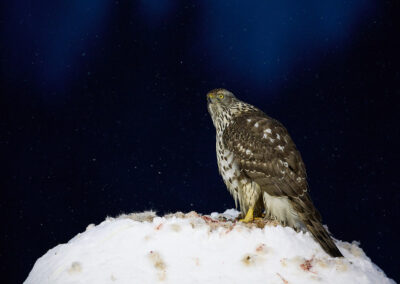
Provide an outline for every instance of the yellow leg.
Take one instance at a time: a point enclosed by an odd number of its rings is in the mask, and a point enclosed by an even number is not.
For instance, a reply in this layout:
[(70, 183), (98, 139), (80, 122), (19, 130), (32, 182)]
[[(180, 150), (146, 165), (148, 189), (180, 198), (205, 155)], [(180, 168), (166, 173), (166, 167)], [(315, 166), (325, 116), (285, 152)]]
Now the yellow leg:
[(240, 219), (239, 221), (244, 223), (248, 223), (253, 221), (254, 219), (253, 215), (254, 211), (254, 208), (251, 206), (248, 210), (246, 215), (244, 219)]

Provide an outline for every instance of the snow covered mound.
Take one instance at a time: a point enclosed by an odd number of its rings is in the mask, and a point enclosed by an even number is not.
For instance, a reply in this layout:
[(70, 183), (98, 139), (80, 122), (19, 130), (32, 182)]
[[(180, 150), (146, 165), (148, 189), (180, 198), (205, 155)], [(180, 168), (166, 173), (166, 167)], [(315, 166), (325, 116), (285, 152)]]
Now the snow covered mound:
[(222, 214), (214, 213), (209, 216), (202, 216), (194, 212), (170, 214), (159, 218), (153, 211), (120, 216), (116, 218), (108, 218), (99, 225), (89, 225), (84, 233), (79, 234), (67, 243), (57, 246), (38, 259), (25, 282), (26, 284), (87, 283), (101, 284), (106, 283), (209, 283), (277, 283), (281, 284), (294, 283), (343, 283), (393, 283), (364, 253), (357, 243), (337, 242), (338, 247), (346, 258), (331, 258), (324, 252), (308, 233), (297, 233), (290, 228), (280, 226), (271, 222), (260, 221), (253, 224), (243, 224), (235, 221), (238, 211), (228, 210)]

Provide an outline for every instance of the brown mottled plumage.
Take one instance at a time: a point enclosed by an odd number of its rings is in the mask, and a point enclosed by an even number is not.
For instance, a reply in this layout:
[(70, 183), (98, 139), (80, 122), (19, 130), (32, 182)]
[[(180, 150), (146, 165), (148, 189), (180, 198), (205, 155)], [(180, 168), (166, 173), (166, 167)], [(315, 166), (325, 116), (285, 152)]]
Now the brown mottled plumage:
[(218, 167), (224, 181), (243, 215), (251, 208), (256, 216), (260, 216), (264, 211), (267, 216), (276, 220), (297, 230), (308, 230), (320, 244), (323, 249), (331, 256), (338, 257), (342, 255), (321, 223), (321, 216), (313, 204), (308, 193), (308, 187), (306, 179), (306, 170), (300, 154), (284, 126), (276, 120), (268, 116), (256, 107), (239, 100), (230, 92), (224, 89), (216, 89), (208, 92), (208, 108), (217, 132), (216, 144)]

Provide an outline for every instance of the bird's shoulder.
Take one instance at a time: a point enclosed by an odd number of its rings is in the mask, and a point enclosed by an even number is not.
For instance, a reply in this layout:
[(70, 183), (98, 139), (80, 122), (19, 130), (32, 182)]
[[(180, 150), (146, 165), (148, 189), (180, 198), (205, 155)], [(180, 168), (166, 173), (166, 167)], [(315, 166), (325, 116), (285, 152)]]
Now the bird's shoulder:
[(237, 116), (232, 119), (231, 122), (225, 130), (223, 135), (223, 139), (227, 144), (236, 142), (240, 139), (243, 143), (247, 143), (260, 150), (267, 149), (271, 150), (271, 147), (279, 152), (284, 152), (283, 149), (290, 150), (295, 146), (286, 128), (277, 120), (267, 115), (258, 109), (253, 111), (244, 113)]
[(294, 179), (298, 179), (305, 183), (306, 175), (306, 170), (300, 154), (285, 127), (278, 121), (272, 118), (260, 111), (256, 111), (251, 113), (246, 113), (242, 115), (235, 117), (230, 125), (224, 130), (223, 141), (224, 145), (229, 151), (233, 152), (240, 165), (242, 171), (250, 175), (262, 175), (279, 178), (286, 176)]

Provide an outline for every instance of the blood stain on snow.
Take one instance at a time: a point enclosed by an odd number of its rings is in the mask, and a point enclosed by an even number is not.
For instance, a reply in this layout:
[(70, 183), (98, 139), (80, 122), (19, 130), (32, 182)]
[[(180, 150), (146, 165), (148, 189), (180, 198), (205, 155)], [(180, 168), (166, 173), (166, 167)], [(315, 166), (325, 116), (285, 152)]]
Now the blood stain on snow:
[(312, 266), (313, 267), (312, 263), (314, 259), (314, 257), (312, 257), (312, 258), (308, 260), (306, 258), (304, 262), (300, 264), (300, 268), (305, 271), (314, 273), (316, 272), (311, 271)]
[(305, 260), (305, 262), (301, 264), (300, 265), (301, 268), (306, 271), (310, 271), (310, 270), (312, 267), (311, 260)]
[(289, 282), (278, 273), (276, 273), (281, 279), (282, 280), (284, 284), (289, 284)]
[(218, 221), (211, 218), (207, 216), (201, 216), (202, 219), (208, 223), (218, 223)]
[(226, 229), (225, 234), (228, 234), (229, 233), (235, 228), (236, 224), (237, 223), (233, 223), (233, 224), (229, 226), (227, 230)]
[(260, 254), (265, 254), (267, 253), (267, 249), (265, 244), (262, 243), (256, 247), (256, 252)]

